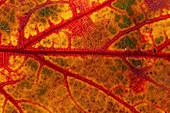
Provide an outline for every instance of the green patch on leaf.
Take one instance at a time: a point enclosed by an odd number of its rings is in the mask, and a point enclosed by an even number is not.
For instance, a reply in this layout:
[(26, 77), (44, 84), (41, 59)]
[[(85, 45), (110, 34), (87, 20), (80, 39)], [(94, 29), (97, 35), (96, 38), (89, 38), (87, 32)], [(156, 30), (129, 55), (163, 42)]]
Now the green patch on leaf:
[(163, 40), (165, 38), (162, 36), (158, 37), (160, 38), (155, 38), (155, 40), (156, 44), (160, 44)]
[(129, 47), (132, 43), (133, 42), (129, 39), (131, 38), (127, 38), (126, 41), (126, 43)]
[(115, 59), (115, 61), (121, 64), (122, 64), (122, 60), (120, 59)]
[(121, 1), (123, 0), (118, 0), (117, 2), (113, 3), (114, 6), (122, 10), (126, 10), (127, 11), (129, 15), (133, 15), (133, 12), (130, 5), (134, 4), (135, 2), (135, 0), (127, 0)]
[(123, 20), (124, 24), (127, 24), (125, 25), (130, 26), (131, 25), (131, 21), (130, 18), (126, 17), (128, 16), (123, 15)]
[(140, 14), (138, 17), (139, 22), (140, 21), (143, 20), (144, 16), (144, 14)]
[(110, 66), (112, 67), (109, 67), (109, 69), (116, 72), (117, 70), (118, 69), (114, 66)]
[(53, 6), (46, 7), (42, 9), (38, 12), (39, 16), (44, 17), (48, 17), (53, 16), (58, 12), (62, 12), (62, 10), (57, 7), (59, 6), (55, 5)]
[(148, 90), (150, 90), (150, 91), (155, 89), (155, 87), (154, 86), (150, 86), (149, 85)]
[(118, 33), (117, 32), (116, 28), (114, 28), (110, 26), (109, 29), (110, 33), (114, 34)]
[(138, 60), (134, 59), (130, 59), (130, 60), (134, 66), (142, 66), (143, 65), (143, 61), (140, 59)]
[(126, 4), (124, 3), (120, 3), (119, 8), (123, 10), (126, 8)]
[(8, 17), (9, 20), (14, 23), (15, 21), (15, 11), (13, 9), (10, 13), (10, 15)]
[(54, 71), (46, 67), (43, 67), (42, 70), (42, 74), (50, 76), (52, 76), (53, 72)]
[(120, 49), (126, 49), (124, 48), (128, 47), (132, 49), (135, 49), (137, 44), (137, 40), (133, 37), (131, 39), (128, 35), (126, 36), (121, 39), (120, 40), (118, 43), (115, 44), (119, 46), (117, 47)]
[(41, 88), (38, 92), (39, 97), (40, 96), (44, 95), (47, 91), (47, 87), (46, 87), (42, 89)]
[(129, 6), (127, 7), (126, 8), (126, 12), (131, 16), (135, 13), (133, 12), (131, 7)]
[(123, 74), (119, 75), (119, 79), (122, 80), (123, 80), (123, 75), (121, 75)]
[(38, 69), (38, 65), (37, 62), (33, 62), (35, 63), (32, 63), (31, 68), (36, 71)]
[(55, 5), (54, 6), (50, 6), (50, 10), (54, 11), (55, 12), (62, 12), (62, 10), (57, 7), (59, 6)]
[(131, 21), (130, 18), (129, 18), (125, 15), (123, 15), (123, 23), (119, 23), (118, 25), (121, 29), (126, 28), (127, 28), (131, 25)]
[(131, 5), (135, 3), (135, 0), (125, 0), (126, 4), (127, 5)]
[(118, 14), (115, 14), (115, 20), (117, 23), (120, 19), (122, 17)]
[(35, 61), (31, 59), (30, 59), (26, 62), (26, 66), (27, 64), (30, 68), (31, 67), (32, 70), (36, 71), (38, 68), (38, 63)]
[(125, 24), (121, 23), (120, 23), (118, 25), (121, 29), (129, 27)]
[(26, 65), (31, 66), (32, 62), (35, 62), (31, 59), (30, 59), (26, 61)]
[(42, 18), (41, 17), (39, 21), (43, 23), (47, 23), (46, 19)]
[(49, 9), (51, 8), (47, 7), (45, 8), (44, 8), (38, 12), (39, 16), (44, 17), (48, 17), (54, 15), (54, 11), (53, 11)]
[(9, 34), (10, 33), (10, 29), (9, 25), (5, 22), (4, 21), (0, 21), (0, 30), (7, 32)]
[(126, 78), (125, 81), (124, 79), (122, 83), (124, 87), (125, 86), (128, 84), (128, 80)]
[(116, 7), (120, 6), (119, 5), (119, 4), (120, 3), (116, 2), (112, 4)]
[(62, 59), (64, 58), (56, 58), (52, 60), (60, 66), (65, 67), (67, 66), (67, 63)]
[(126, 8), (126, 4), (123, 2), (118, 1), (112, 4), (115, 5), (113, 6), (120, 8), (118, 9), (124, 10)]
[(22, 81), (21, 86), (23, 86), (27, 88), (29, 89), (33, 86), (27, 81), (23, 82)]
[(121, 65), (122, 72), (123, 72), (127, 70), (127, 66), (125, 65)]

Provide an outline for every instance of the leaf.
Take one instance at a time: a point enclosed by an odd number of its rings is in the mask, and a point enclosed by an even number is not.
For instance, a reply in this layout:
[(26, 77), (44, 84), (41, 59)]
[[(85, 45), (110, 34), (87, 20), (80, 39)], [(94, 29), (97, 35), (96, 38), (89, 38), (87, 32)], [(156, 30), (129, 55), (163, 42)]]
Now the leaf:
[(0, 113), (23, 113), (27, 112), (34, 113), (82, 113), (86, 112), (99, 113), (151, 113), (170, 112), (168, 107), (169, 101), (169, 95), (170, 55), (169, 46), (170, 28), (169, 1), (167, 0), (96, 0), (30, 0), (19, 1), (15, 0), (0, 1)]

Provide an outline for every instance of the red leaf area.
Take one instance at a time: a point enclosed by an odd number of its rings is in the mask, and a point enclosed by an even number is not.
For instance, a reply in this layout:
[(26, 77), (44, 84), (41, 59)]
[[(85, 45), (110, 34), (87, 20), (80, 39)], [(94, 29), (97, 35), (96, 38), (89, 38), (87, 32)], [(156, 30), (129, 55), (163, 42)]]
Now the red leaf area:
[(170, 38), (170, 13), (168, 0), (1, 0), (0, 3), (0, 113), (85, 113), (132, 113), (166, 113), (170, 112), (169, 94), (170, 66)]

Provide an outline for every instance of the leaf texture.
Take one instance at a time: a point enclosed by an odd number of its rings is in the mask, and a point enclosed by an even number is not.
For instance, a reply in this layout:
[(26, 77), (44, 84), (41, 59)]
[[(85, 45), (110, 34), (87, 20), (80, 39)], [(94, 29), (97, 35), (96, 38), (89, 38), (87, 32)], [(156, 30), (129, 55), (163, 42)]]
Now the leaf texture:
[(91, 113), (166, 113), (170, 112), (169, 92), (170, 90), (170, 44), (170, 12), (169, 8), (170, 4), (169, 0), (1, 0), (0, 3), (0, 113)]

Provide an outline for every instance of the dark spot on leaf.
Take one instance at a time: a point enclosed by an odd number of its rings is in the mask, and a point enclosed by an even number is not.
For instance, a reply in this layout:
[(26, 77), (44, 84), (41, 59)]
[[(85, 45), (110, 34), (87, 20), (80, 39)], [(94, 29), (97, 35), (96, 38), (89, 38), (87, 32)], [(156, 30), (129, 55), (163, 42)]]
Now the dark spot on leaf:
[(156, 53), (156, 48), (155, 49), (154, 47), (153, 52)]

